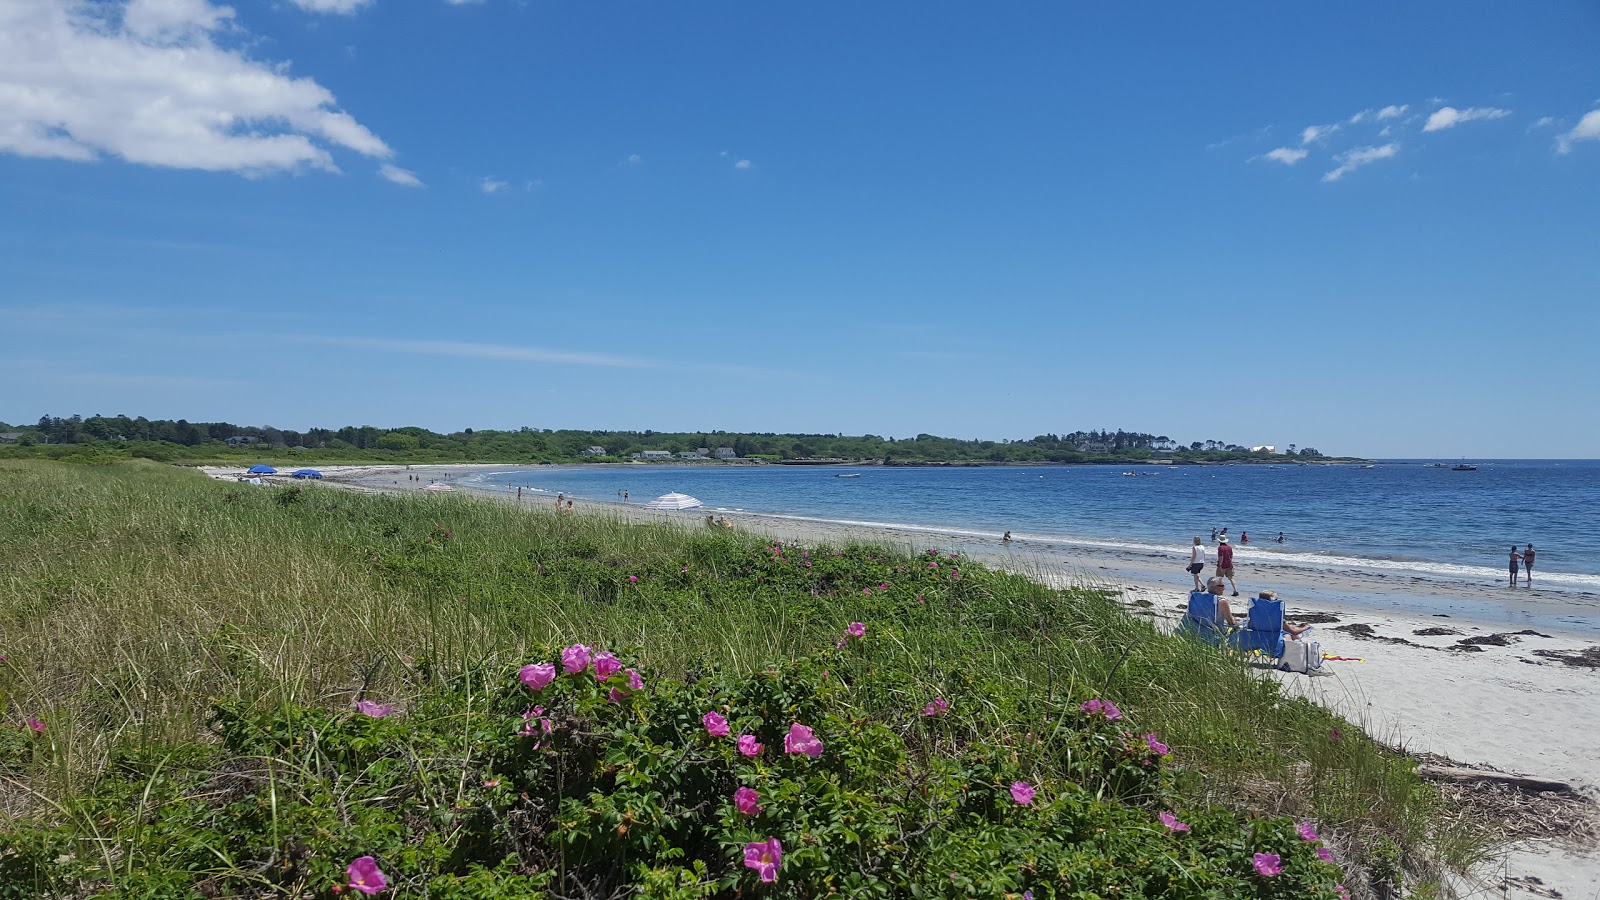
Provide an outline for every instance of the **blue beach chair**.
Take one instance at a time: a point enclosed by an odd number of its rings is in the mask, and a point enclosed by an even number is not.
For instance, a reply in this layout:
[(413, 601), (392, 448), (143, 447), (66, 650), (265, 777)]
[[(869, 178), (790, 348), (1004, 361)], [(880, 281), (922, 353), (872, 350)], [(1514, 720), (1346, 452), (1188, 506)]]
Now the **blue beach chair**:
[(1286, 634), (1283, 630), (1284, 614), (1284, 602), (1280, 600), (1268, 600), (1257, 598), (1251, 600), (1246, 626), (1234, 636), (1234, 646), (1242, 652), (1257, 651), (1275, 660), (1283, 657)]
[(1222, 645), (1224, 636), (1224, 629), (1217, 621), (1216, 596), (1206, 591), (1195, 591), (1190, 593), (1188, 609), (1179, 627), (1180, 632), (1214, 645)]

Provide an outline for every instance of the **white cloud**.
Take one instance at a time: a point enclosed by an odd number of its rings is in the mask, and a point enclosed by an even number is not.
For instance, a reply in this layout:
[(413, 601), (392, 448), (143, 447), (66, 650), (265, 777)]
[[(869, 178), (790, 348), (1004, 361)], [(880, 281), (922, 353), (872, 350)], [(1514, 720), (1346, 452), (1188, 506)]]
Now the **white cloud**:
[(1559, 152), (1564, 154), (1570, 152), (1572, 145), (1580, 141), (1600, 140), (1600, 109), (1587, 112), (1574, 128), (1558, 137), (1556, 147)]
[(490, 177), (484, 177), (481, 182), (481, 189), (484, 194), (493, 194), (498, 192), (507, 187), (508, 183), (504, 181), (494, 179)]
[(405, 186), (416, 187), (424, 187), (423, 183), (413, 172), (385, 162), (379, 168), (379, 175), (391, 182)]
[(336, 336), (320, 334), (281, 334), (276, 336), (284, 339), (362, 349), (425, 355), (541, 363), (553, 363), (615, 367), (645, 367), (655, 365), (643, 360), (577, 351), (461, 341), (392, 339)]
[(1424, 133), (1447, 129), (1462, 123), (1478, 120), (1493, 120), (1511, 115), (1509, 110), (1493, 108), (1469, 108), (1461, 110), (1446, 106), (1434, 112), (1428, 119), (1423, 129)]
[(750, 159), (740, 159), (734, 164), (734, 168), (738, 170), (749, 170), (752, 166)]
[(1559, 120), (1550, 116), (1544, 116), (1535, 121), (1529, 128), (1540, 128), (1557, 125)]
[(1376, 113), (1376, 119), (1381, 121), (1400, 117), (1406, 113), (1409, 109), (1409, 105), (1390, 105), (1383, 108)]
[(1355, 169), (1383, 159), (1391, 158), (1397, 154), (1399, 149), (1399, 143), (1390, 143), (1380, 146), (1358, 148), (1339, 154), (1334, 158), (1342, 165), (1324, 174), (1321, 181), (1334, 182)]
[(219, 46), (215, 39), (234, 30), (232, 9), (203, 0), (131, 0), (125, 4), (67, 0), (5, 0), (0, 3), (0, 153), (89, 162), (109, 155), (144, 165), (253, 174), (309, 168), (338, 171), (329, 148), (340, 147), (383, 162), (394, 152), (367, 128), (337, 107), (334, 95), (312, 79), (290, 77), (286, 66), (249, 59), (243, 50)]
[(1347, 120), (1349, 124), (1358, 124), (1364, 121), (1371, 115), (1373, 111), (1369, 109), (1363, 110), (1353, 115)]
[(626, 158), (625, 162), (630, 165), (637, 165), (642, 163), (642, 157), (637, 153), (631, 154)]
[(1308, 151), (1302, 149), (1281, 147), (1264, 154), (1264, 158), (1282, 163), (1286, 165), (1293, 165), (1308, 156)]
[(1316, 125), (1306, 127), (1303, 131), (1301, 137), (1303, 145), (1312, 143), (1339, 130), (1339, 124), (1331, 124), (1329, 125)]
[(317, 13), (350, 14), (369, 4), (373, 0), (292, 0), (294, 5), (304, 10)]

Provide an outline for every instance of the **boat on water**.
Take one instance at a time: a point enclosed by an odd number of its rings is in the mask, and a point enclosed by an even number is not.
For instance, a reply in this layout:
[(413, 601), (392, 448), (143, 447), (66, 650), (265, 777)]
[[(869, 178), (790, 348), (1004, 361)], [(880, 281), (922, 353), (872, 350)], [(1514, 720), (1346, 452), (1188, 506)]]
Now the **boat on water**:
[(836, 478), (857, 478), (861, 477), (860, 473), (840, 473), (835, 475)]
[(1462, 463), (1452, 467), (1452, 471), (1476, 471), (1478, 467), (1474, 465)]

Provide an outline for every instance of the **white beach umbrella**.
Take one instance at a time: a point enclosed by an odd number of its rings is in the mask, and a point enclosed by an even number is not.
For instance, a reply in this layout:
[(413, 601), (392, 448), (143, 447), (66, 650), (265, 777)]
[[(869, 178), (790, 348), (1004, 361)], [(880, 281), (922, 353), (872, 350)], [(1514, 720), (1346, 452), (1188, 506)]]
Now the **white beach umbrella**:
[(689, 509), (704, 506), (701, 501), (691, 496), (679, 493), (670, 493), (644, 504), (647, 509), (667, 509), (676, 510)]
[(455, 488), (448, 484), (435, 482), (427, 485), (421, 490), (427, 491), (442, 492), (454, 492)]

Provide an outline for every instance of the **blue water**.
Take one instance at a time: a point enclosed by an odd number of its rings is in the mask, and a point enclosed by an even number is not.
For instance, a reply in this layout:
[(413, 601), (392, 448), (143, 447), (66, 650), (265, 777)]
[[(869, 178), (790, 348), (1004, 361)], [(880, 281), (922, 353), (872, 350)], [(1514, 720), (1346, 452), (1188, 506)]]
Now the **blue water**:
[[(1600, 461), (1477, 461), (1477, 472), (1455, 472), (1414, 461), (1381, 463), (1374, 467), (1274, 465), (1200, 466), (1074, 466), (957, 468), (650, 466), (512, 467), (462, 478), (465, 486), (504, 490), (508, 484), (585, 499), (615, 501), (617, 490), (627, 488), (634, 504), (674, 490), (700, 498), (708, 508), (994, 534), (1007, 530), (1019, 538), (1186, 552), (1195, 534), (1209, 540), (1212, 527), (1227, 527), (1235, 545), (1248, 532), (1250, 553), (1273, 553), (1272, 562), (1288, 565), (1337, 565), (1471, 578), (1504, 577), (1509, 545), (1536, 545), (1539, 584), (1547, 589), (1600, 590)], [(837, 478), (842, 472), (860, 472), (860, 478)], [(1282, 545), (1271, 542), (1281, 530), (1287, 539)]]

